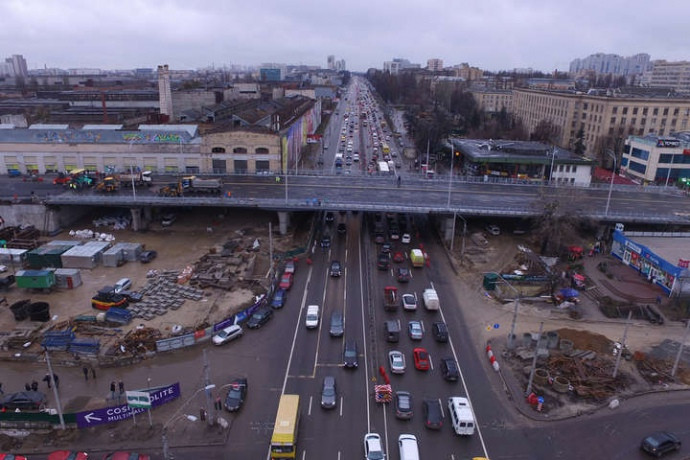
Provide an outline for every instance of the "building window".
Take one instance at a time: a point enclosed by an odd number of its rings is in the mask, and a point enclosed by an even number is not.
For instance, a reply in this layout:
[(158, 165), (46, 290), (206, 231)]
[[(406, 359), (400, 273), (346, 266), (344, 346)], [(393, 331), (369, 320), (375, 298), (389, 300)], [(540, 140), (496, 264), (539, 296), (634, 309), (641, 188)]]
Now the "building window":
[(638, 107), (634, 107), (633, 110), (633, 115), (637, 115), (638, 113)]
[(615, 124), (616, 122), (616, 117), (611, 117), (610, 122), (610, 124)]
[(675, 116), (678, 116), (679, 114), (679, 108), (675, 108), (673, 112), (674, 117)]
[(640, 124), (641, 126), (645, 126), (646, 122), (646, 118), (642, 118)]
[(632, 161), (630, 161), (628, 168), (631, 170), (641, 174), (644, 175), (646, 171), (646, 165)]
[(255, 154), (267, 154), (269, 153), (269, 149), (264, 147), (259, 147), (255, 149)]
[(245, 154), (247, 153), (247, 149), (242, 147), (237, 147), (233, 149), (233, 153), (238, 154)]
[(648, 109), (649, 108), (645, 107), (643, 109), (643, 115), (646, 116), (648, 115)]
[(213, 147), (211, 150), (212, 153), (226, 153), (226, 151), (224, 147)]
[(668, 108), (664, 108), (663, 113), (664, 116), (667, 116), (669, 112), (669, 109)]
[(623, 109), (622, 113), (625, 115), (627, 115), (628, 111), (628, 107), (623, 107)]
[(634, 125), (635, 125), (637, 120), (635, 119), (637, 118), (632, 118), (631, 120), (631, 124)]
[(653, 114), (654, 116), (658, 115), (659, 108), (658, 110), (658, 108), (654, 108), (653, 110)]
[(618, 112), (618, 108), (617, 106), (613, 106), (612, 110), (612, 114), (617, 114)]

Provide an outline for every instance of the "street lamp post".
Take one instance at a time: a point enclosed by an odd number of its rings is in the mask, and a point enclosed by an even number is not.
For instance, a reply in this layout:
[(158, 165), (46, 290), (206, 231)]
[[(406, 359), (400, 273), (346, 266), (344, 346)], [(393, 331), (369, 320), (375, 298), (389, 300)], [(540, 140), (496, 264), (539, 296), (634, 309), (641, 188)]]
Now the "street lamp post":
[(666, 179), (665, 186), (666, 187), (668, 187), (671, 171), (672, 168), (674, 164), (674, 160), (675, 156), (674, 154), (671, 154), (671, 166), (669, 166)]
[(507, 342), (507, 346), (509, 349), (513, 349), (515, 345), (515, 330), (519, 305), (519, 301), (520, 295), (519, 291), (506, 280), (502, 278), (500, 274), (495, 272), (486, 272), (486, 273), (495, 275), (509, 287), (515, 293), (513, 317), (512, 318), (510, 334), (509, 334)]
[(607, 150), (607, 154), (612, 157), (613, 161), (613, 169), (611, 174), (611, 178), (606, 205), (605, 212), (605, 217), (608, 217), (608, 214), (610, 203), (612, 192), (613, 184), (615, 176), (616, 166), (617, 162), (616, 161), (616, 157), (615, 153), (610, 150)]
[[(163, 426), (162, 432), (163, 456), (164, 460), (170, 460), (173, 458), (170, 454), (169, 449), (169, 445), (167, 435), (167, 427), (181, 415), (188, 419), (190, 421), (194, 422), (198, 420), (196, 416), (184, 414), (180, 414), (181, 410), (202, 391), (204, 391), (208, 394), (215, 386), (214, 384), (209, 384), (196, 390), (177, 410), (166, 422)], [(208, 411), (207, 418), (211, 418), (211, 413)]]
[(551, 153), (551, 161), (549, 181), (550, 184), (553, 185), (557, 186), (557, 182), (555, 182), (553, 176), (554, 166), (554, 162), (556, 154), (556, 149), (557, 148), (553, 147)]

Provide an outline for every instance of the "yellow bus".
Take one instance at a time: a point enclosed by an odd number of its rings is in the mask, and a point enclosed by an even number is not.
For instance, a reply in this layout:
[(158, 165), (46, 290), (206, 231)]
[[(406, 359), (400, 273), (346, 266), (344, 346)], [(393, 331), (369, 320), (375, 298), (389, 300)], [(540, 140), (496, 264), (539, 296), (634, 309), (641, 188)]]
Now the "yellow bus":
[(281, 396), (274, 426), (274, 430), (271, 440), (271, 459), (296, 458), (296, 448), (300, 413), (299, 410), (299, 395), (285, 394)]
[(387, 143), (382, 143), (382, 152), (385, 154), (390, 154), (390, 149)]

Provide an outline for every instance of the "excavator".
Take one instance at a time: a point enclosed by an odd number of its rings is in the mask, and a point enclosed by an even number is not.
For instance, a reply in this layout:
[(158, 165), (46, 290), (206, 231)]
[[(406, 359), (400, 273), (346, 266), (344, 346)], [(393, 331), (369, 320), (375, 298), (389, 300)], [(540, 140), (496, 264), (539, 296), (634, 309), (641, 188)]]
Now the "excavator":
[(103, 181), (97, 184), (95, 190), (98, 192), (109, 193), (113, 193), (119, 190), (120, 183), (118, 178), (112, 176), (108, 176), (103, 179)]

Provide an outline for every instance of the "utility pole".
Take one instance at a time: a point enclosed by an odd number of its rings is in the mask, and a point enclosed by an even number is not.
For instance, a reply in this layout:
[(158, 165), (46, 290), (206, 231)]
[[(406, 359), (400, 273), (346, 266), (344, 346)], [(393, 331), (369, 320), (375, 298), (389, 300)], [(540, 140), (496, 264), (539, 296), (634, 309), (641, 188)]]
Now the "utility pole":
[(515, 345), (515, 330), (518, 311), (519, 305), (519, 296), (516, 291), (516, 297), (514, 301), (514, 310), (511, 324), (511, 328), (507, 343), (508, 349), (513, 349)]
[(525, 392), (525, 396), (528, 396), (530, 394), (532, 386), (534, 374), (535, 374), (537, 358), (538, 358), (539, 343), (541, 339), (542, 332), (544, 323), (541, 322), (537, 338), (537, 342), (535, 345), (534, 355), (527, 387)]
[(670, 375), (674, 378), (677, 371), (684, 346), (688, 336), (688, 332), (690, 332), (690, 318), (686, 322), (686, 327), (684, 335), (681, 343), (680, 343), (678, 352), (675, 359), (673, 367)]
[(56, 383), (54, 377), (52, 366), (50, 362), (49, 354), (47, 349), (44, 349), (49, 376), (49, 380), (51, 384), (56, 402), (57, 408), (60, 424), (61, 429), (64, 430), (66, 429), (60, 400)]
[(620, 362), (621, 357), (625, 348), (625, 344), (629, 327), (630, 325), (632, 314), (632, 310), (630, 310), (628, 316), (625, 329), (624, 328), (624, 333), (621, 342), (621, 347), (617, 355), (612, 377), (616, 378)]
[(207, 422), (209, 427), (213, 426), (214, 422), (213, 418), (211, 390), (213, 387), (210, 382), (210, 367), (207, 355), (206, 349), (203, 350), (204, 370), (204, 381), (206, 400)]

